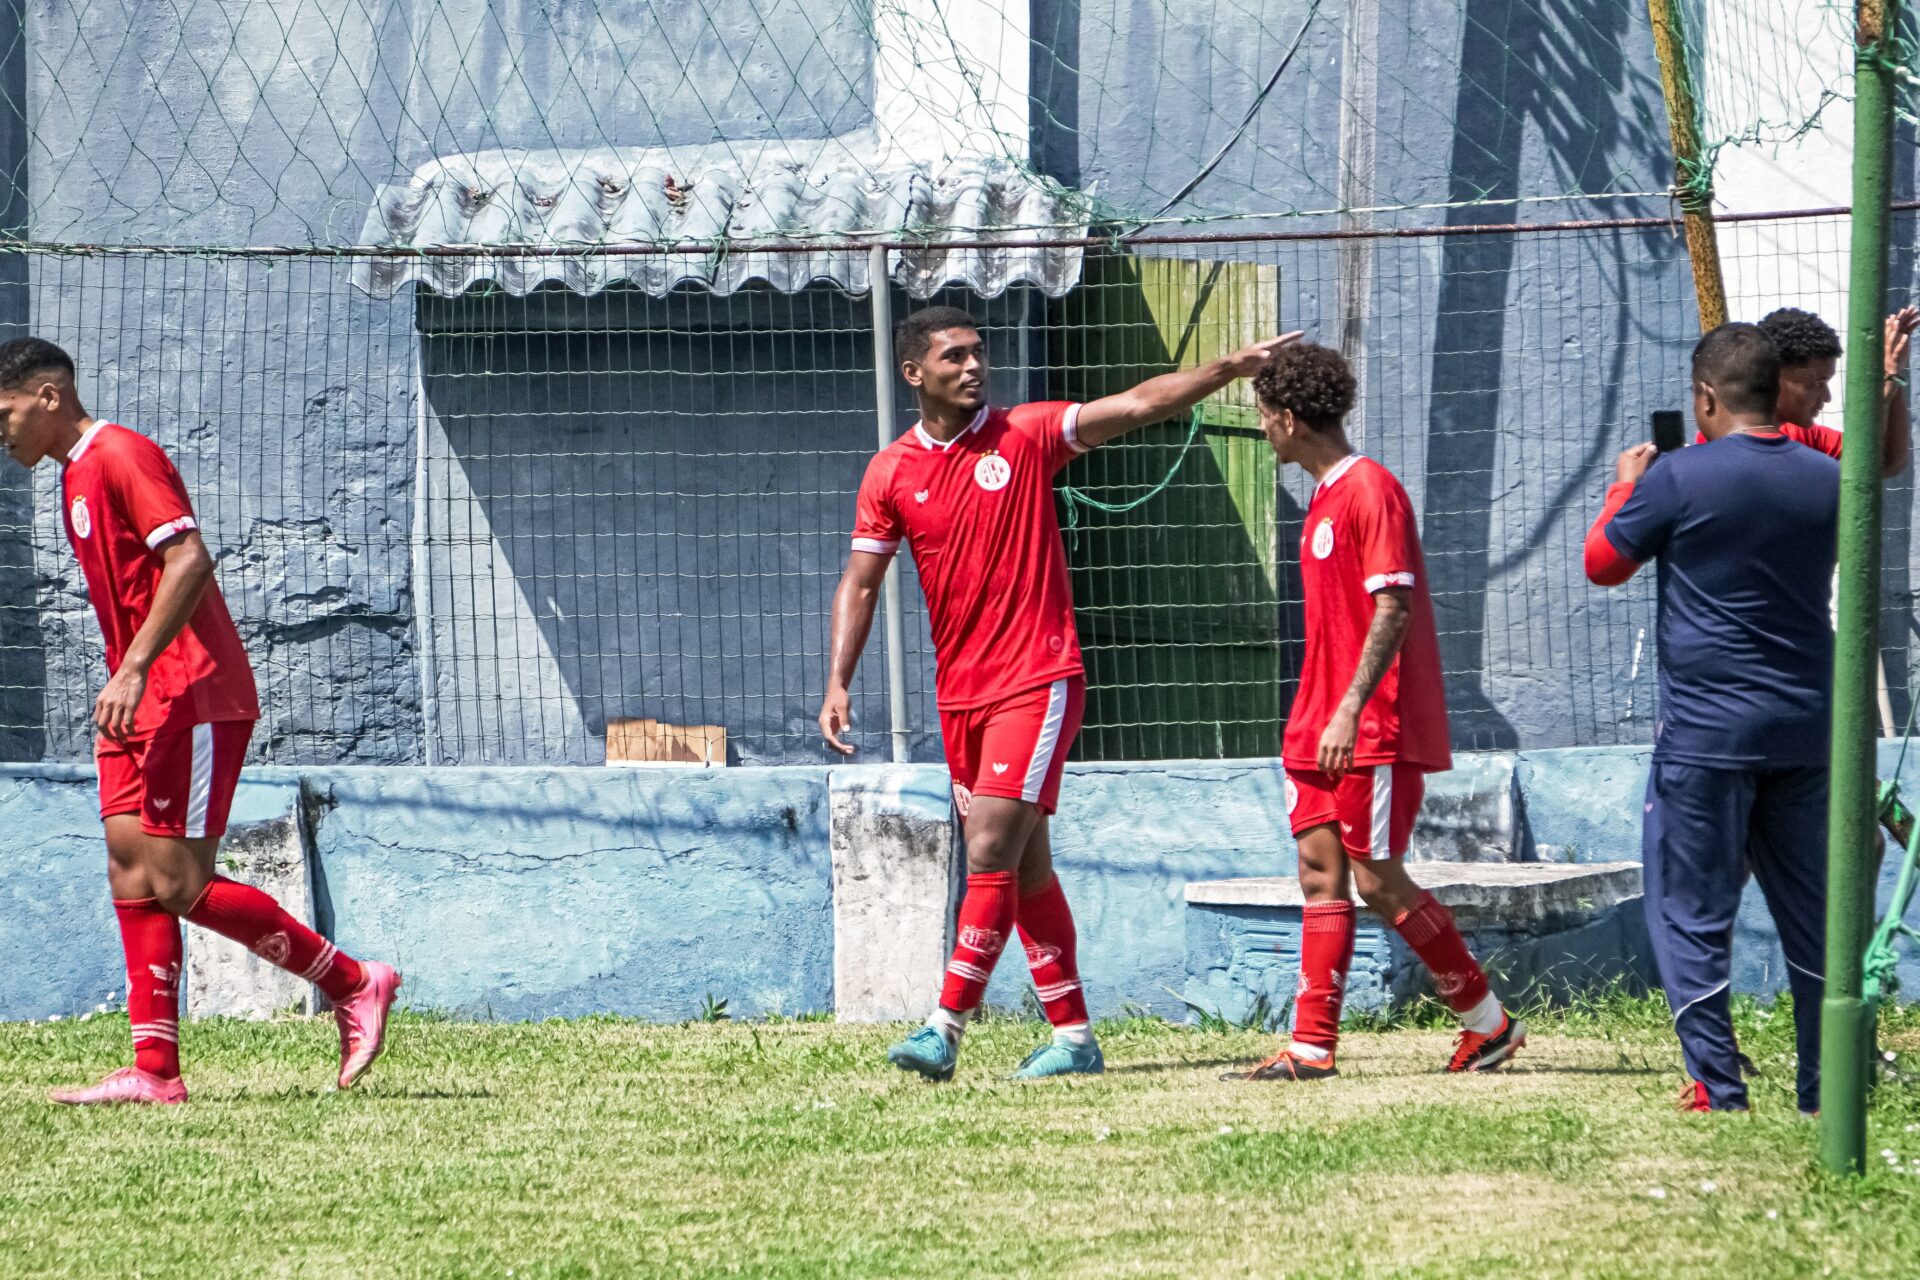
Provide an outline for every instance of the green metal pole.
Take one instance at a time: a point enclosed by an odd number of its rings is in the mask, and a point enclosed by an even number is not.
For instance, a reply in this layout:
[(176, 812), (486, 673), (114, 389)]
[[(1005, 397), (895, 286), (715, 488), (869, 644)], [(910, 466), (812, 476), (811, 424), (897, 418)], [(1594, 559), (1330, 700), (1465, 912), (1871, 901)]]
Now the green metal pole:
[(1883, 417), (1882, 312), (1886, 292), (1894, 88), (1887, 35), (1896, 24), (1899, 0), (1859, 0), (1858, 6), (1846, 400), (1838, 537), (1838, 608), (1833, 696), (1827, 945), (1822, 1023), (1820, 1159), (1833, 1172), (1864, 1172), (1866, 1142), (1865, 1119), (1872, 1011), (1862, 996), (1862, 962), (1872, 920), (1873, 843), (1876, 839), (1876, 683), (1881, 509), (1881, 437)]

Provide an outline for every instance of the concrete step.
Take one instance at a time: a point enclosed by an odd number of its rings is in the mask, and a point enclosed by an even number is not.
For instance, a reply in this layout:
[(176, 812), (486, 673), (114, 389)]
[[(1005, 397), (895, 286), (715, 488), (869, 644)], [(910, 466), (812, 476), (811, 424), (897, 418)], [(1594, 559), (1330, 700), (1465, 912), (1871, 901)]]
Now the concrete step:
[[(1641, 908), (1640, 865), (1633, 863), (1579, 864), (1409, 862), (1410, 875), (1452, 911), (1470, 946), (1494, 978), (1496, 992), (1510, 1002), (1541, 995), (1556, 997), (1617, 984), (1641, 990), (1655, 983)], [(1273, 1030), (1288, 1024), (1297, 979), (1304, 895), (1293, 877), (1256, 877), (1190, 883), (1186, 889), (1186, 982), (1183, 997), (1189, 1005), (1239, 1024), (1258, 1018)], [(1426, 970), (1396, 933), (1363, 908), (1357, 924), (1354, 966), (1349, 974), (1345, 1012), (1349, 1015), (1400, 1006), (1428, 991)]]
[[(1492, 928), (1511, 933), (1546, 934), (1580, 926), (1602, 912), (1641, 895), (1641, 866), (1631, 862), (1575, 864), (1408, 862), (1409, 876), (1452, 911), (1463, 933)], [(1296, 877), (1256, 877), (1188, 883), (1184, 900), (1191, 905), (1301, 909), (1305, 902)]]

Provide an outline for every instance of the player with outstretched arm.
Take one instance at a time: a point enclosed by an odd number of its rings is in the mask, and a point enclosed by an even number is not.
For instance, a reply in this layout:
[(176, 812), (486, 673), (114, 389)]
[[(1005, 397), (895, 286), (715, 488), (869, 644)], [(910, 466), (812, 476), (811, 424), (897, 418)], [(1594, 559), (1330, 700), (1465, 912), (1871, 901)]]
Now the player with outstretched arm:
[(988, 351), (974, 319), (961, 310), (936, 306), (907, 317), (896, 332), (896, 356), (918, 399), (921, 420), (873, 459), (860, 486), (851, 555), (834, 597), (829, 680), (818, 723), (832, 750), (851, 755), (849, 685), (867, 639), (887, 567), (903, 541), (910, 547), (928, 606), (937, 664), (936, 695), (957, 810), (964, 826), (968, 879), (937, 1009), (927, 1024), (888, 1051), (894, 1065), (938, 1081), (953, 1077), (960, 1042), (1010, 934), (1018, 927), (1053, 1037), (1027, 1057), (1016, 1074), (1028, 1078), (1101, 1071), (1105, 1063), (1091, 1032), (1077, 965), (1073, 918), (1053, 867), (1047, 817), (1054, 812), (1066, 756), (1082, 720), (1085, 680), (1053, 490), (1053, 476), (1077, 455), (1126, 433), (1180, 414), (1237, 378), (1253, 374), (1298, 333), (1263, 341), (1195, 369), (1155, 377), (1126, 392), (1087, 403), (1032, 403), (1005, 410), (988, 407)]
[(1306, 651), (1282, 746), (1290, 817), (1304, 899), (1300, 976), (1290, 1040), (1267, 1060), (1223, 1080), (1302, 1081), (1333, 1077), (1340, 1015), (1357, 932), (1351, 889), (1407, 942), (1431, 973), (1434, 989), (1462, 1021), (1449, 1071), (1484, 1071), (1500, 1067), (1525, 1044), (1526, 1028), (1504, 1010), (1446, 908), (1412, 881), (1403, 864), (1428, 773), (1451, 769), (1450, 739), (1435, 623), (1413, 509), (1403, 487), (1384, 466), (1355, 452), (1342, 425), (1355, 400), (1355, 380), (1344, 357), (1325, 346), (1302, 344), (1286, 347), (1253, 379), (1264, 431), (1280, 463), (1300, 466), (1318, 482), (1306, 512), (1300, 563), (1306, 606)]
[(57, 1091), (53, 1099), (66, 1104), (185, 1103), (178, 1048), (178, 984), (184, 956), (179, 918), (240, 942), (266, 961), (318, 985), (334, 1005), (340, 1036), (339, 1088), (349, 1088), (379, 1055), (400, 975), (383, 963), (356, 961), (289, 915), (267, 893), (215, 873), (215, 858), (259, 706), (251, 668), (214, 576), (214, 565), (178, 471), (161, 447), (131, 429), (90, 417), (77, 397), (74, 363), (57, 345), (32, 337), (0, 343), (0, 444), (27, 469), (52, 456), (60, 463), (63, 520), (102, 630), (110, 676), (93, 706), (101, 809), (107, 845), (109, 882), (123, 943), (135, 1063), (91, 1086)]

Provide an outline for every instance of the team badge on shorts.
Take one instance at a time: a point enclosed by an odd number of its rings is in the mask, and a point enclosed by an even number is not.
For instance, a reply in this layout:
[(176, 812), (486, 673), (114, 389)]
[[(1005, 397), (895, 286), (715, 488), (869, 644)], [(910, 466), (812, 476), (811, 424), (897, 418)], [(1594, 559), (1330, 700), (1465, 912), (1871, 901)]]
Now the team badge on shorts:
[(1325, 516), (1312, 535), (1311, 550), (1316, 559), (1325, 559), (1332, 553), (1334, 542), (1333, 519)]
[(82, 539), (89, 538), (91, 531), (91, 522), (84, 496), (75, 496), (70, 507), (70, 522), (76, 536)]
[(960, 818), (964, 820), (968, 815), (972, 797), (970, 790), (964, 785), (956, 781), (952, 783), (952, 789), (955, 808)]
[(1287, 812), (1291, 815), (1297, 806), (1299, 795), (1298, 786), (1292, 778), (1286, 778), (1285, 783), (1285, 795)]
[(980, 458), (975, 467), (974, 476), (975, 482), (981, 489), (991, 492), (1003, 489), (1011, 480), (1011, 465), (997, 453), (988, 453)]

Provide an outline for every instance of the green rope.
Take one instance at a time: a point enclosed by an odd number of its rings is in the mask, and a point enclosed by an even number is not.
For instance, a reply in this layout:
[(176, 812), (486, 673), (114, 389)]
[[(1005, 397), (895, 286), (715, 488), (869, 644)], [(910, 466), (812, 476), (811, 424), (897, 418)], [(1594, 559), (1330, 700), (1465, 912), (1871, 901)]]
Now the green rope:
[(1146, 492), (1126, 502), (1110, 503), (1095, 498), (1075, 486), (1062, 484), (1057, 491), (1065, 503), (1065, 532), (1071, 536), (1076, 547), (1081, 518), (1079, 512), (1080, 507), (1112, 514), (1125, 513), (1137, 509), (1163, 492), (1171, 485), (1184, 461), (1201, 432), (1203, 416), (1200, 406), (1192, 408), (1188, 434), (1167, 473)]

